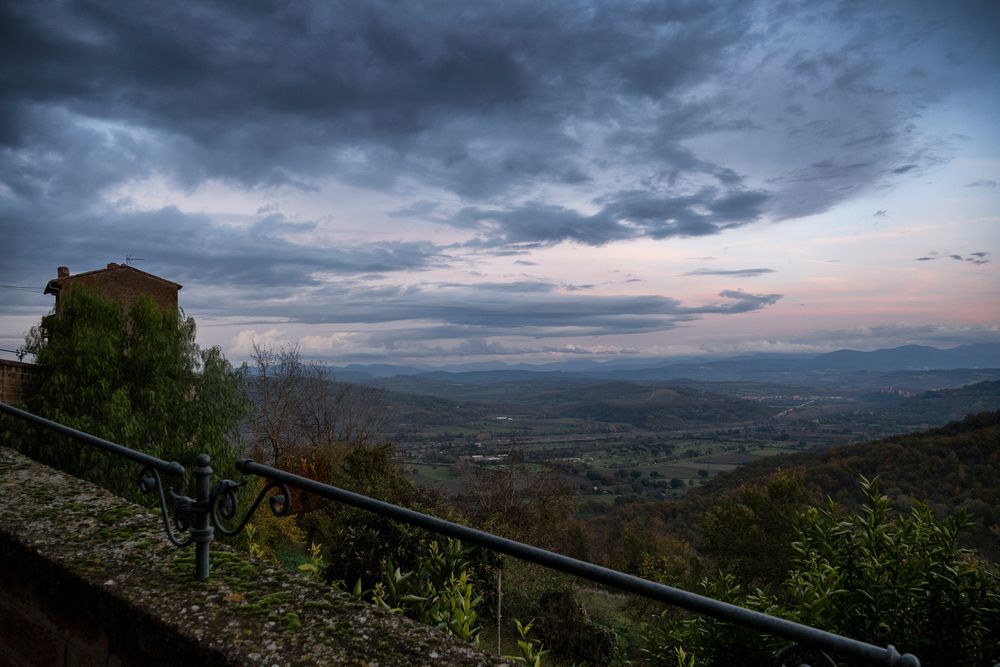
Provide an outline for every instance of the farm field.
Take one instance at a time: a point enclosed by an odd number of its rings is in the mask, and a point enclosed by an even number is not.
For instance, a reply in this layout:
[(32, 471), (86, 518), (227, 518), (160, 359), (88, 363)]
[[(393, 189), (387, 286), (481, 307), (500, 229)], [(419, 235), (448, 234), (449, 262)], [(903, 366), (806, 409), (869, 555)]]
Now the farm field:
[[(568, 382), (563, 388), (553, 378), (526, 378), (489, 385), (461, 384), (462, 403), (454, 403), (458, 388), (438, 382), (420, 396), (388, 391), (395, 415), (382, 436), (391, 443), (407, 477), (451, 497), (466, 494), (483, 474), (518, 464), (524, 486), (541, 476), (560, 480), (588, 505), (612, 506), (635, 500), (675, 500), (722, 473), (760, 459), (782, 454), (826, 449), (938, 425), (960, 417), (970, 408), (995, 409), (1000, 407), (1000, 383), (989, 382), (948, 390), (907, 394), (766, 384), (719, 382), (680, 383)], [(420, 383), (412, 377), (405, 379), (410, 388)]]

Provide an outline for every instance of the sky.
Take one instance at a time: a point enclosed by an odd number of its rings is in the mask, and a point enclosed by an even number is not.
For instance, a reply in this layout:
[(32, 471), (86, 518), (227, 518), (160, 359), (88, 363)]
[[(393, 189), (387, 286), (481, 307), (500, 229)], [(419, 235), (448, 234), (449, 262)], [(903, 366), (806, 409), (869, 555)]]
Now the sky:
[(217, 345), (238, 363), (254, 344), (298, 345), (304, 357), (331, 363), (457, 364), (487, 361), (509, 363), (881, 348), (913, 343), (943, 347), (1000, 340), (1000, 3), (905, 0), (878, 2), (517, 2), (42, 2), (0, 4), (0, 349), (15, 350), (53, 302), (40, 291), (61, 265), (75, 273), (122, 261), (182, 284), (181, 307), (197, 320), (200, 345)]

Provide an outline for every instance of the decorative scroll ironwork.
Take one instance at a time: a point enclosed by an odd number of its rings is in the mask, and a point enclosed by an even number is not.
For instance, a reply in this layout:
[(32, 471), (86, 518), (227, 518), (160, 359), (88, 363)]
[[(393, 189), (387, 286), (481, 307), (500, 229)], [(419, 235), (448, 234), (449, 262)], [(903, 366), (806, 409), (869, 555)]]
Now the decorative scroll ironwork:
[[(233, 528), (228, 527), (222, 522), (232, 520), (238, 514), (238, 490), (247, 482), (238, 482), (228, 479), (222, 479), (209, 489), (208, 482), (212, 474), (208, 455), (200, 454), (197, 461), (198, 466), (195, 470), (197, 498), (193, 498), (177, 493), (173, 487), (165, 487), (157, 469), (150, 466), (145, 467), (139, 475), (138, 488), (142, 494), (156, 494), (159, 502), (164, 531), (169, 541), (177, 547), (187, 547), (194, 543), (199, 552), (196, 558), (196, 578), (201, 579), (207, 578), (209, 573), (208, 544), (213, 541), (215, 531), (227, 536), (235, 536), (245, 528), (262, 502), (267, 498), (270, 511), (277, 517), (287, 516), (291, 508), (291, 493), (286, 484), (280, 482), (268, 481), (238, 524)], [(274, 489), (280, 493), (269, 495)]]
[[(178, 547), (186, 547), (193, 543), (192, 535), (188, 535), (187, 539), (180, 539), (174, 532), (170, 524), (170, 514), (168, 510), (167, 495), (170, 495), (171, 505), (174, 509), (173, 516), (174, 524), (180, 533), (188, 532), (191, 523), (187, 520), (190, 516), (190, 498), (178, 496), (171, 487), (165, 491), (158, 470), (148, 467), (143, 469), (139, 476), (138, 487), (142, 494), (157, 494), (165, 533), (172, 544)], [(188, 502), (186, 507), (179, 507), (177, 502), (181, 497)]]
[[(238, 489), (246, 483), (238, 483), (228, 479), (223, 479), (212, 488), (211, 495), (211, 519), (213, 527), (222, 534), (232, 537), (242, 531), (252, 518), (257, 509), (267, 496), (269, 508), (275, 517), (284, 517), (291, 511), (291, 492), (284, 483), (269, 481), (260, 491), (251, 506), (235, 528), (228, 528), (220, 521), (220, 517), (228, 521), (233, 519), (238, 514)], [(278, 494), (268, 497), (269, 491), (278, 490)]]

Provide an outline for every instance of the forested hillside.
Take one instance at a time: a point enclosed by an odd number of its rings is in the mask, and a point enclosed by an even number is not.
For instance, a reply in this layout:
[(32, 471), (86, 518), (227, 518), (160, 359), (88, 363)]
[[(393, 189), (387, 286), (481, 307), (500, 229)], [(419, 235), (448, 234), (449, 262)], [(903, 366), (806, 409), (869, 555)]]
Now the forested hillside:
[(942, 427), (918, 433), (895, 436), (873, 442), (830, 449), (771, 457), (737, 469), (714, 479), (692, 493), (688, 503), (702, 507), (708, 499), (749, 483), (761, 483), (780, 469), (803, 468), (806, 492), (822, 498), (828, 496), (851, 507), (859, 501), (858, 476), (878, 477), (880, 485), (898, 510), (907, 510), (915, 498), (925, 501), (940, 515), (963, 507), (970, 512), (975, 526), (964, 534), (969, 546), (976, 548), (982, 555), (993, 560), (1000, 558), (1000, 443), (1000, 411), (977, 413)]

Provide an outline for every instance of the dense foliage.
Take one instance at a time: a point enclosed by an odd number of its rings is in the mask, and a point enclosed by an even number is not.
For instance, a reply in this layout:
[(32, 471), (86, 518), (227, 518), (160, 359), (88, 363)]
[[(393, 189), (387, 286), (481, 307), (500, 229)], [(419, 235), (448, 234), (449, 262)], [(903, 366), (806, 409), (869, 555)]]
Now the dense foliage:
[(982, 412), (937, 429), (891, 437), (874, 442), (771, 458), (740, 468), (705, 485), (698, 493), (706, 498), (745, 484), (759, 483), (780, 468), (803, 468), (805, 491), (812, 497), (830, 497), (850, 507), (856, 507), (864, 500), (856, 483), (858, 476), (879, 474), (881, 486), (895, 509), (906, 512), (912, 506), (914, 499), (922, 499), (939, 517), (958, 507), (969, 511), (972, 524), (961, 536), (964, 546), (972, 547), (991, 560), (1000, 560), (1000, 484), (1000, 412)]
[(808, 502), (803, 486), (803, 470), (796, 469), (779, 472), (764, 484), (744, 486), (738, 494), (723, 495), (710, 507), (701, 519), (700, 551), (714, 566), (732, 574), (739, 581), (749, 585), (767, 587), (781, 582), (787, 574), (794, 554), (789, 547), (795, 537), (800, 521), (799, 517)]
[[(448, 539), (442, 548), (436, 539), (425, 544), (416, 561), (414, 570), (402, 571), (390, 561), (384, 567), (382, 578), (367, 595), (375, 604), (398, 613), (402, 613), (467, 641), (478, 644), (482, 626), (478, 624), (479, 614), (477, 610), (484, 597), (476, 594), (469, 573), (474, 566), (469, 559), (471, 553), (456, 540)], [(357, 594), (366, 595), (358, 586)]]
[[(893, 513), (889, 498), (879, 492), (875, 484), (861, 478), (862, 508), (844, 517), (836, 505), (808, 508), (801, 514), (796, 540), (786, 547), (793, 553), (792, 567), (777, 595), (757, 589), (749, 592), (729, 573), (701, 581), (706, 595), (881, 646), (889, 644), (920, 657), (922, 665), (993, 665), (1000, 657), (1000, 576), (994, 566), (987, 565), (957, 545), (957, 535), (968, 523), (964, 512), (940, 520), (925, 506), (917, 502), (906, 517)], [(664, 612), (648, 633), (647, 655), (656, 664), (674, 665), (677, 646), (696, 657), (698, 665), (772, 665), (774, 651), (783, 643), (778, 639), (704, 617), (691, 617)]]
[[(209, 453), (216, 467), (227, 471), (236, 458), (235, 433), (248, 405), (238, 387), (237, 375), (217, 347), (201, 350), (195, 342), (195, 320), (159, 307), (150, 297), (139, 298), (129, 309), (80, 286), (62, 297), (58, 308), (28, 335), (27, 348), (35, 356), (39, 371), (38, 389), (29, 397), (28, 408), (34, 413), (167, 460), (190, 464), (198, 453)], [(121, 460), (64, 438), (38, 433), (23, 439), (21, 446), (32, 456), (134, 498), (137, 469)]]
[(881, 645), (891, 644), (921, 657), (922, 665), (993, 665), (1000, 657), (1000, 573), (957, 545), (957, 535), (968, 526), (968, 515), (962, 511), (939, 520), (925, 504), (915, 502), (909, 516), (898, 516), (891, 510), (889, 497), (879, 493), (875, 485), (862, 478), (863, 503), (858, 512), (841, 518), (835, 505), (807, 510), (799, 540), (792, 544), (796, 562), (787, 582), (790, 604), (798, 621)]

